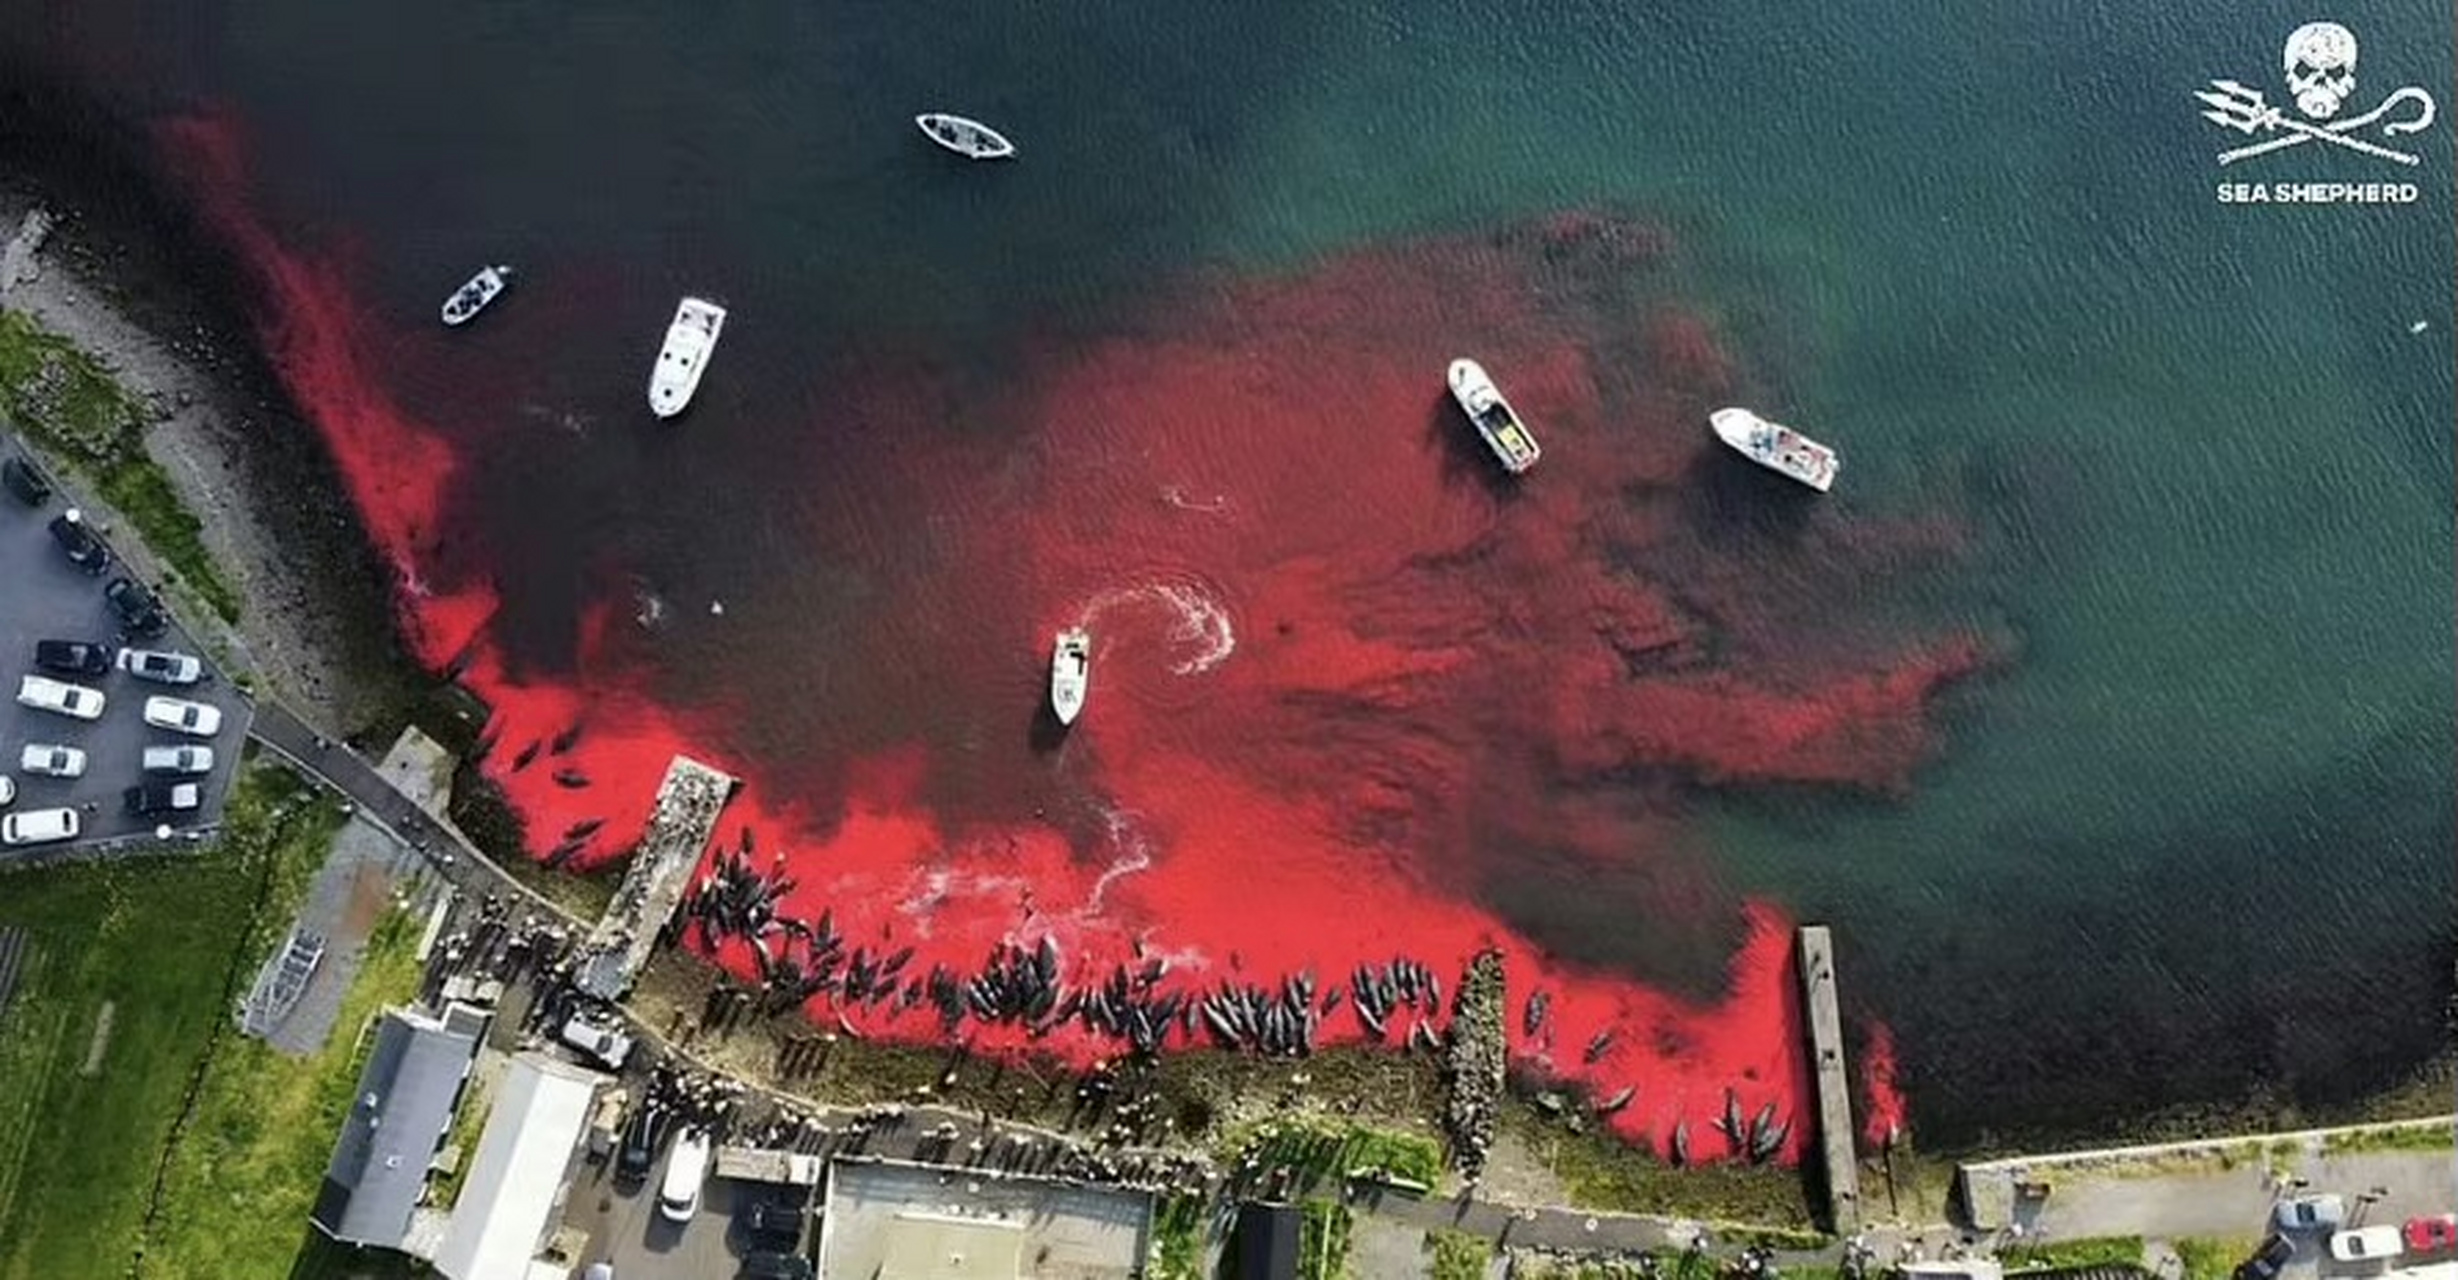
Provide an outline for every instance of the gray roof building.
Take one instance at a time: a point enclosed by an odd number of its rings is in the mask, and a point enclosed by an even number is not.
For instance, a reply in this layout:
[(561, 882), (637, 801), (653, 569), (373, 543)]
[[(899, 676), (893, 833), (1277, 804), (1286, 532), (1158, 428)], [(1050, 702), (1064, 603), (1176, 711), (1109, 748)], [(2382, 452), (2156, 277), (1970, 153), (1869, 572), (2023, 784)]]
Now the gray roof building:
[(489, 1017), (473, 1007), (454, 1003), (440, 1019), (413, 1009), (389, 1009), (379, 1022), (370, 1054), (311, 1215), (311, 1222), (328, 1236), (344, 1243), (402, 1249), (436, 1154), (440, 1151), (475, 1059)]

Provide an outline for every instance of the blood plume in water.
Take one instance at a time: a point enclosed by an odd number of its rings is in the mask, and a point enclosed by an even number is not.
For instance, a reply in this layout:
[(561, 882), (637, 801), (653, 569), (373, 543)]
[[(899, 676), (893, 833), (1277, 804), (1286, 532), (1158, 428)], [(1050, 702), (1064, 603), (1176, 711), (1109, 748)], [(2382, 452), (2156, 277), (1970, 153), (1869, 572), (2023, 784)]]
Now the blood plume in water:
[(1883, 1148), (1908, 1129), (1908, 1121), (1903, 1100), (1898, 1087), (1895, 1048), (1891, 1029), (1881, 1024), (1873, 1026), (1861, 1058), (1862, 1097), (1857, 1101), (1865, 1118), (1862, 1131), (1863, 1141), (1872, 1148)]
[[(1505, 952), (1515, 988), (1506, 1019), (1514, 1057), (1606, 1094), (1638, 1086), (1614, 1128), (1662, 1148), (1687, 1121), (1696, 1157), (1715, 1158), (1728, 1089), (1746, 1119), (1768, 1103), (1793, 1122), (1784, 1159), (1797, 1158), (1813, 1125), (1788, 920), (1777, 906), (1722, 896), (1683, 828), (1683, 788), (1777, 783), (1901, 791), (1928, 747), (1925, 699), (1990, 656), (1978, 638), (1945, 634), (1878, 654), (1845, 623), (1869, 580), (1910, 556), (1953, 553), (1951, 524), (1891, 525), (1814, 502), (1711, 447), (1702, 416), (1742, 387), (1708, 325), (1659, 302), (1634, 311), (1612, 287), (1672, 251), (1665, 234), (1601, 214), (1564, 215), (1492, 237), (1363, 250), (1292, 276), (1186, 284), (1134, 334), (1025, 352), (999, 402), (1020, 426), (990, 446), (937, 428), (927, 378), (878, 372), (842, 391), (889, 449), (862, 477), (911, 512), (962, 512), (928, 566), (890, 582), (831, 665), (861, 671), (900, 701), (844, 743), (775, 751), (739, 728), (762, 714), (660, 697), (657, 668), (612, 591), (579, 611), (574, 660), (558, 671), (515, 666), (493, 633), (501, 567), (437, 532), (467, 492), (463, 460), (489, 427), (421, 422), (384, 391), (369, 353), (386, 340), (334, 258), (277, 241), (251, 203), (235, 129), (208, 116), (165, 126), (166, 145), (260, 282), (262, 337), (293, 394), (325, 435), (376, 544), (400, 575), (404, 634), (431, 668), (455, 664), (494, 709), (488, 764), (544, 855), (577, 820), (608, 817), (582, 861), (615, 858), (637, 834), (669, 754), (689, 750), (750, 783), (728, 817), (789, 854), (798, 885), (782, 909), (809, 920), (830, 906), (852, 942), (919, 945), (914, 974), (941, 960), (966, 973), (1001, 941), (1059, 940), (1071, 978), (1093, 981), (1134, 952), (1167, 956), (1196, 989), (1310, 969), (1336, 985), (1356, 966), (1412, 955), (1444, 977), (1484, 945)], [(1719, 999), (1688, 999), (1537, 942), (1493, 903), (1575, 902), (1610, 923), (1602, 947), (1713, 917), (1736, 939)], [(1083, 723), (985, 762), (969, 707), (1034, 705), (1051, 632), (1073, 622), (1096, 632), (1094, 695)], [(1499, 378), (1548, 452), (1524, 483), (1503, 483), (1443, 392), (1439, 371), (1468, 348)], [(1864, 1082), (1870, 1126), (1899, 1121), (1891, 1040), (1877, 1027)], [(883, 1036), (936, 1037), (930, 1007), (899, 1017), (889, 1004), (848, 1015)], [(814, 546), (866, 546), (853, 496), (810, 529)], [(1081, 1061), (1116, 1050), (1067, 1030), (1038, 1047)], [(586, 719), (582, 740), (516, 771), (518, 756)], [(1528, 1035), (1523, 1000), (1541, 987), (1552, 1014)], [(1335, 1042), (1364, 1034), (1345, 1011), (1324, 1024)], [(977, 1045), (1022, 1046), (1021, 1029), (989, 1028)], [(749, 956), (734, 942), (719, 960), (747, 974)]]

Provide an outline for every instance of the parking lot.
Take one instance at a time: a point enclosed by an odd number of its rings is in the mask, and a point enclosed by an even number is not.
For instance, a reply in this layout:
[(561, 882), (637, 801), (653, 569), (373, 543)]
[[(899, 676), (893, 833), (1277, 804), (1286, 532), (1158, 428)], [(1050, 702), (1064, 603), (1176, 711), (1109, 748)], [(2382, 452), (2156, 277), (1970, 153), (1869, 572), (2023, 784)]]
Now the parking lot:
[[(57, 491), (47, 502), (32, 507), (16, 491), (0, 486), (0, 623), (0, 676), (9, 697), (0, 707), (0, 768), (15, 781), (16, 797), (0, 814), (65, 807), (80, 811), (82, 834), (72, 843), (0, 848), (0, 860), (21, 860), (107, 846), (134, 848), (149, 844), (160, 825), (191, 834), (217, 825), (251, 717), (251, 704), (207, 662), (201, 682), (180, 687), (139, 678), (115, 668), (97, 677), (38, 671), (33, 660), (38, 640), (86, 641), (116, 651), (123, 643), (121, 624), (105, 597), (106, 584), (121, 576), (138, 577), (112, 549), (112, 564), (92, 575), (73, 564), (48, 526), (76, 500), (62, 477), (46, 471)], [(22, 678), (32, 673), (94, 689), (104, 695), (102, 715), (90, 721), (22, 705), (16, 700)], [(219, 730), (208, 739), (148, 726), (143, 719), (144, 703), (152, 696), (169, 696), (212, 705), (223, 713)], [(166, 815), (142, 816), (128, 812), (123, 793), (143, 781), (198, 783), (202, 792), (200, 808)], [(213, 769), (199, 777), (147, 777), (140, 771), (146, 746), (205, 745), (213, 749)], [(87, 757), (82, 776), (67, 779), (29, 774), (20, 767), (23, 748), (33, 742), (81, 749)], [(175, 618), (161, 635), (133, 642), (139, 647), (206, 657)], [(13, 441), (0, 442), (0, 459), (24, 457)]]
[(579, 1261), (612, 1263), (618, 1280), (720, 1280), (737, 1275), (743, 1252), (781, 1247), (779, 1243), (753, 1242), (740, 1218), (754, 1199), (807, 1204), (810, 1189), (754, 1183), (713, 1176), (704, 1183), (699, 1211), (688, 1224), (674, 1224), (659, 1215), (655, 1199), (670, 1151), (661, 1155), (646, 1180), (637, 1186), (615, 1179), (608, 1161), (591, 1157), (577, 1177), (566, 1207), (565, 1225), (588, 1236)]

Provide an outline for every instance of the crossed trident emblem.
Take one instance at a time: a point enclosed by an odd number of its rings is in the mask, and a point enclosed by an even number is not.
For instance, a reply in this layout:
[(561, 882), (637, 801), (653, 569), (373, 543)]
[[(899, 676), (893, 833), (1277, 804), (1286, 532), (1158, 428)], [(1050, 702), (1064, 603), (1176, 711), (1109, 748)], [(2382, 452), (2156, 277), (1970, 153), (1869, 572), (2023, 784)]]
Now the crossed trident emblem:
[[(2196, 92), (2195, 97), (2211, 108), (2201, 114), (2211, 122), (2250, 134), (2278, 132), (2281, 136), (2219, 154), (2218, 161), (2222, 166), (2261, 155), (2319, 141), (2411, 166), (2419, 164), (2419, 156), (2354, 137), (2355, 132), (2380, 120), (2383, 136), (2417, 133), (2431, 126), (2437, 114), (2434, 99), (2423, 90), (2412, 86), (2396, 89), (2371, 112), (2318, 126), (2286, 115), (2279, 107), (2267, 104), (2260, 92), (2232, 79), (2213, 80), (2213, 90)], [(2383, 119), (2404, 103), (2413, 103), (2418, 109), (2412, 117)]]

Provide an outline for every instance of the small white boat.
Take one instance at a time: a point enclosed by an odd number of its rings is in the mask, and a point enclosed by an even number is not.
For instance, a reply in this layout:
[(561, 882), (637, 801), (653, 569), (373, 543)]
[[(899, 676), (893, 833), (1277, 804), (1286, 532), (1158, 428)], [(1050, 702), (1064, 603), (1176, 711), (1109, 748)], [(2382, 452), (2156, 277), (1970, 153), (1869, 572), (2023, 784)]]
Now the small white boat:
[(660, 349), (649, 387), (649, 400), (654, 414), (661, 419), (674, 417), (686, 407), (695, 392), (722, 331), (727, 315), (726, 308), (701, 298), (686, 297), (681, 300)]
[(916, 124), (927, 137), (946, 149), (973, 160), (1011, 159), (1016, 153), (1016, 148), (1010, 140), (986, 124), (960, 116), (942, 113), (927, 113), (915, 117)]
[(1841, 463), (1834, 450), (1743, 408), (1723, 408), (1711, 414), (1711, 425), (1722, 442), (1761, 465), (1824, 493), (1831, 488)]
[(1080, 714), (1088, 694), (1089, 676), (1090, 635), (1084, 628), (1069, 628), (1057, 634), (1050, 675), (1051, 707), (1061, 725), (1071, 725)]
[(1526, 472), (1538, 462), (1542, 452), (1511, 405), (1507, 402), (1478, 363), (1470, 358), (1455, 359), (1448, 369), (1448, 381), (1453, 397), (1507, 471), (1515, 475)]
[(448, 297), (441, 307), (441, 320), (447, 326), (459, 326), (473, 318), (502, 292), (513, 276), (513, 268), (505, 265), (492, 265), (481, 270), (458, 290)]

